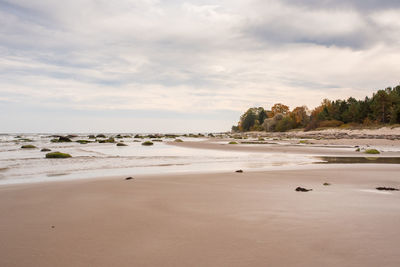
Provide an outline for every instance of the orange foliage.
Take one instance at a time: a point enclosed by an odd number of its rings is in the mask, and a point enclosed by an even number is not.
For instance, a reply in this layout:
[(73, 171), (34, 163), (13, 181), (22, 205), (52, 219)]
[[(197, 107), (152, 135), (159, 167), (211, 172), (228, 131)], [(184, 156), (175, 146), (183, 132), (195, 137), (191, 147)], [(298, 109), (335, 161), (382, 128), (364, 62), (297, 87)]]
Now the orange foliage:
[(289, 107), (283, 104), (279, 103), (275, 104), (274, 105), (271, 109), (271, 111), (273, 115), (274, 116), (279, 113), (283, 114), (284, 115), (288, 114), (289, 111)]

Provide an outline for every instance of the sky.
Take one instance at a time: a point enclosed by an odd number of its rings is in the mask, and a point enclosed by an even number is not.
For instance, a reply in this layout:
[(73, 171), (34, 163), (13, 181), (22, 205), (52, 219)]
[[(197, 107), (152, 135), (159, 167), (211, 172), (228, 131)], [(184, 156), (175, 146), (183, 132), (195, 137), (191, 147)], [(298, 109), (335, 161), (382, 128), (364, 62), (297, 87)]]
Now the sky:
[(400, 0), (217, 0), (213, 1), (191, 0), (182, 1), (132, 0), (72, 0), (66, 1), (44, 0), (0, 0), (0, 132), (209, 132), (228, 131), (244, 111), (251, 107), (261, 106), (268, 109), (275, 103), (284, 103), (292, 109), (297, 106), (306, 105), (311, 109), (319, 105), (322, 99), (346, 99), (351, 96), (361, 99), (379, 89), (398, 85), (400, 81)]

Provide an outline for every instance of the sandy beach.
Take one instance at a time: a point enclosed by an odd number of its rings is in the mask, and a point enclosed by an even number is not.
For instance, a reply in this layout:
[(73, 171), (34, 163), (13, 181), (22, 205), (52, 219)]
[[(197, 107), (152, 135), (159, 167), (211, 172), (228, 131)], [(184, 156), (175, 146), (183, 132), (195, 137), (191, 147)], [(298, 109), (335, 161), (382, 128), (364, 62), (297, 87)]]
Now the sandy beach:
[(209, 1), (107, 0), (59, 1), (0, 0), (0, 267), (400, 267), (400, 0), (338, 1), (329, 0)]
[[(400, 192), (379, 192), (374, 187), (381, 186), (399, 187), (399, 165), (341, 165), (333, 167), (325, 166), (315, 170), (276, 171), (234, 173), (161, 175), (137, 177), (129, 181), (121, 177), (64, 182), (41, 183), (0, 187), (0, 212), (2, 216), (0, 223), (0, 266), (396, 266), (400, 265), (399, 252)], [(295, 192), (297, 185), (314, 189), (308, 193)], [(324, 186), (323, 182), (330, 182), (331, 186)]]
[[(221, 139), (223, 140), (208, 139), (208, 140), (192, 142), (168, 142), (169, 145), (197, 149), (206, 149), (228, 151), (257, 152), (288, 154), (319, 155), (340, 156), (363, 157), (367, 155), (362, 151), (369, 148), (384, 146), (387, 148), (396, 148), (400, 147), (400, 140), (374, 139), (342, 139), (326, 140), (307, 139), (305, 144), (299, 144), (299, 140), (295, 139), (266, 141), (250, 141), (252, 144), (247, 144), (249, 140), (236, 140), (238, 144), (233, 145), (228, 143), (233, 139)], [(399, 157), (400, 153), (397, 148), (393, 151), (387, 151), (375, 156), (384, 157)], [(356, 151), (357, 148), (362, 148), (361, 152)], [(288, 143), (284, 145), (279, 144), (283, 142)]]

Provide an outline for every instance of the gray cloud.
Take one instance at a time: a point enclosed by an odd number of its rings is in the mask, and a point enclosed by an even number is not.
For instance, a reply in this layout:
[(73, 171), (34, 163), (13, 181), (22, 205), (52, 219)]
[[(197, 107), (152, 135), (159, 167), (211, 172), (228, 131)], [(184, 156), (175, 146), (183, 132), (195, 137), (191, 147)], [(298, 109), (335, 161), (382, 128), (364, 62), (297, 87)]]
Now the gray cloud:
[[(375, 89), (396, 83), (400, 72), (398, 47), (400, 40), (397, 3), (383, 1), (381, 6), (374, 6), (374, 2), (351, 1), (351, 7), (347, 7), (343, 1), (317, 1), (243, 1), (239, 0), (191, 1), (121, 0), (117, 2), (85, 0), (71, 0), (62, 4), (54, 1), (0, 0), (0, 91), (0, 105), (13, 106), (21, 111), (29, 104), (31, 113), (34, 108), (72, 110), (85, 113), (115, 110), (137, 112), (156, 110), (178, 114), (212, 114), (222, 110), (235, 114), (255, 105), (269, 106), (276, 102), (284, 102), (292, 107), (304, 104), (314, 107), (323, 98), (363, 97)], [(220, 121), (219, 125), (229, 128), (235, 121)]]
[(313, 8), (332, 8), (336, 9), (341, 8), (353, 8), (358, 9), (364, 11), (379, 10), (383, 9), (400, 8), (400, 2), (396, 0), (281, 0), (284, 2), (293, 5), (301, 6), (305, 6)]

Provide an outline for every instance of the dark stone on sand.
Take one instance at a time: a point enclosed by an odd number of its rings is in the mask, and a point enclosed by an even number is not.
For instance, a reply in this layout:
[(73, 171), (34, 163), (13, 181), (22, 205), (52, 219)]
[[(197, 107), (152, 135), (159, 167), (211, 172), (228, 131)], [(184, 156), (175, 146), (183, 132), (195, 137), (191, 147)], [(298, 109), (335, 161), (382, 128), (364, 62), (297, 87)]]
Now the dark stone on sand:
[(105, 138), (107, 137), (103, 134), (99, 134), (95, 137), (100, 138)]
[(326, 182), (322, 185), (327, 186), (331, 185), (332, 184)]
[(243, 173), (243, 170), (237, 170), (234, 172), (239, 173)]
[(40, 152), (47, 152), (51, 151), (51, 149), (45, 148), (44, 148), (40, 150), (42, 151)]
[(305, 192), (312, 191), (312, 189), (308, 189), (300, 187), (297, 187), (295, 190), (295, 191), (300, 192)]
[(399, 189), (390, 187), (378, 187), (375, 189), (382, 191), (399, 191)]
[(129, 177), (125, 178), (125, 180), (132, 180), (134, 178), (132, 177)]

